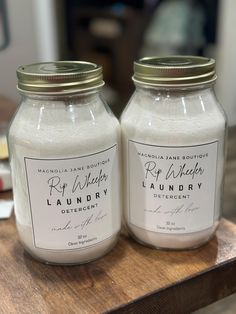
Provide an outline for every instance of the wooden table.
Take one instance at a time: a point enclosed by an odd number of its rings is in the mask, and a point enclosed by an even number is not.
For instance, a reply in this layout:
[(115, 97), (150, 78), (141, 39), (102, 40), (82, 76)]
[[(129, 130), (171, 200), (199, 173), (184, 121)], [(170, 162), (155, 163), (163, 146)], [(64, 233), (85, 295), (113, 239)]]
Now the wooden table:
[[(18, 313), (22, 314), (33, 313), (57, 313), (61, 314), (74, 313), (147, 313), (188, 313), (225, 297), (236, 291), (236, 225), (226, 220), (222, 221), (215, 237), (206, 245), (198, 249), (191, 251), (176, 252), (158, 251), (144, 247), (136, 243), (124, 234), (120, 238), (118, 244), (108, 255), (92, 263), (80, 266), (50, 266), (42, 264), (32, 259), (23, 249), (19, 242), (13, 217), (8, 220), (0, 220), (0, 313)], [(12, 198), (11, 192), (0, 194), (0, 198)], [(235, 176), (232, 170), (230, 175)]]
[[(158, 251), (141, 246), (125, 235), (121, 236), (117, 246), (107, 256), (89, 264), (78, 266), (50, 266), (42, 264), (32, 259), (23, 249), (19, 242), (13, 217), (9, 220), (0, 220), (0, 313), (104, 313), (188, 313), (223, 298), (236, 291), (236, 226), (226, 220), (222, 220), (220, 227), (217, 232), (217, 236), (208, 244), (201, 248), (191, 251), (176, 252)], [(12, 193), (2, 193), (1, 197), (10, 198)]]

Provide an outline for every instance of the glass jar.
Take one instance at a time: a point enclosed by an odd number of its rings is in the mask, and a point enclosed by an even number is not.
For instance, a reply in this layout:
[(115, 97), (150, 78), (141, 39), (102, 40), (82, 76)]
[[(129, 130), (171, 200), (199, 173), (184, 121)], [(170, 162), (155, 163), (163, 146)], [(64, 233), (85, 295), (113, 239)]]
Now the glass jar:
[(121, 224), (120, 176), (119, 153), (120, 130), (119, 123), (100, 96), (100, 90), (104, 83), (102, 79), (102, 68), (92, 63), (82, 62), (67, 62), (61, 61), (28, 65), (19, 67), (17, 71), (18, 79), (18, 88), (22, 96), (21, 104), (10, 126), (8, 137), (13, 183), (16, 222), (21, 242), (27, 251), (36, 258), (46, 263), (61, 264), (73, 264), (89, 262), (107, 253), (116, 244)]
[(214, 60), (201, 57), (176, 56), (161, 58), (156, 57), (139, 59), (134, 65), (134, 74), (133, 79), (136, 86), (136, 90), (122, 115), (121, 119), (125, 181), (125, 218), (127, 227), (130, 233), (135, 239), (143, 244), (156, 248), (175, 249), (188, 249), (197, 247), (208, 241), (213, 235), (219, 223), (222, 207), (223, 177), (225, 150), (225, 139), (226, 119), (223, 111), (214, 94), (213, 85), (216, 79)]

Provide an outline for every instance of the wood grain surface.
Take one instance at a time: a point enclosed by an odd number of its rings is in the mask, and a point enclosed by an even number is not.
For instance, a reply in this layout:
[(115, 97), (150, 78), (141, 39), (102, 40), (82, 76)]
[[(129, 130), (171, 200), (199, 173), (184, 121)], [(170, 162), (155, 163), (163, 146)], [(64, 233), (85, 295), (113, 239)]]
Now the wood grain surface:
[[(226, 220), (222, 220), (216, 236), (207, 245), (192, 251), (175, 252), (162, 251), (146, 248), (136, 243), (124, 234), (120, 238), (118, 244), (111, 252), (101, 259), (86, 265), (76, 266), (53, 266), (45, 265), (34, 260), (25, 252), (19, 242), (13, 217), (9, 220), (0, 220), (0, 313), (34, 314), (55, 313), (62, 314), (85, 313), (163, 313), (167, 314), (176, 313), (189, 313), (224, 297), (236, 291), (236, 226)], [(235, 187), (234, 172), (232, 168), (226, 179), (226, 206), (235, 207)], [(15, 107), (0, 97), (0, 107), (1, 117), (8, 121)], [(1, 192), (0, 199), (12, 198), (11, 192)], [(233, 163), (235, 156), (230, 155), (230, 159)], [(8, 104), (12, 110), (5, 110)]]
[[(32, 259), (23, 249), (18, 240), (13, 217), (11, 220), (0, 220), (0, 313), (102, 313), (106, 312), (123, 313), (188, 313), (228, 295), (236, 290), (236, 226), (226, 220), (222, 221), (216, 237), (208, 244), (201, 248), (192, 251), (176, 252), (158, 251), (144, 247), (136, 243), (125, 235), (122, 235), (117, 245), (111, 252), (101, 259), (86, 265), (76, 266), (51, 266), (40, 263)], [(5, 192), (5, 197), (10, 195)]]

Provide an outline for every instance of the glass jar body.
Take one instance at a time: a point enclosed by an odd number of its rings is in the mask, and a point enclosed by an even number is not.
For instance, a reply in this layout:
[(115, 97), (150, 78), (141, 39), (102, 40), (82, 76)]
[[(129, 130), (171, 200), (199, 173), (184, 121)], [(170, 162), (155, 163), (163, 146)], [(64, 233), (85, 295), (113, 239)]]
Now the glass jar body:
[(10, 126), (8, 137), (13, 183), (16, 221), (18, 232), (22, 243), (27, 251), (36, 258), (47, 263), (62, 264), (73, 264), (89, 262), (107, 253), (116, 244), (121, 224), (120, 204), (119, 151), (120, 131), (118, 121), (109, 110), (100, 97), (98, 91), (87, 93), (79, 93), (75, 95), (59, 96), (44, 96), (24, 94), (18, 110)]
[(223, 110), (216, 99), (212, 86), (202, 86), (198, 88), (153, 88), (142, 86), (138, 86), (122, 115), (121, 120), (125, 175), (124, 181), (125, 191), (124, 201), (126, 225), (132, 236), (141, 243), (157, 248), (174, 249), (188, 249), (197, 247), (208, 241), (214, 234), (219, 222), (222, 207), (223, 177), (225, 153), (225, 140), (226, 120)]

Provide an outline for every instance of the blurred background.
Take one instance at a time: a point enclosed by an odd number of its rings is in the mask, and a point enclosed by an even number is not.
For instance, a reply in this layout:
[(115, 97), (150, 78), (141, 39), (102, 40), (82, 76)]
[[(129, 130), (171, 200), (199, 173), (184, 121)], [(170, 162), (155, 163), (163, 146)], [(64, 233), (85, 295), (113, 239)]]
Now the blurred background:
[(200, 55), (216, 58), (218, 78), (216, 89), (217, 95), (226, 110), (230, 125), (236, 124), (236, 89), (234, 85), (236, 78), (236, 63), (234, 59), (236, 52), (236, 46), (234, 21), (236, 17), (236, 0), (127, 0), (121, 1), (97, 0), (0, 0), (0, 94), (16, 102), (18, 101), (15, 72), (17, 66), (35, 62), (57, 60), (83, 60), (92, 61), (102, 65), (104, 70), (104, 78), (106, 82), (105, 96), (114, 112), (119, 115), (133, 91), (133, 85), (131, 79), (133, 64), (133, 60), (141, 56), (160, 55), (187, 54)]
[[(117, 1), (99, 0), (0, 0), (0, 119), (9, 120), (19, 101), (19, 96), (16, 89), (16, 68), (20, 65), (43, 61), (62, 60), (84, 60), (93, 62), (103, 65), (105, 85), (103, 92), (114, 113), (119, 117), (134, 89), (131, 78), (133, 71), (133, 60), (143, 56), (160, 55), (190, 54), (216, 58), (218, 79), (215, 90), (218, 98), (222, 104), (227, 115), (230, 128), (229, 133), (228, 158), (226, 173), (224, 215), (236, 223), (236, 213), (235, 209), (236, 195), (234, 188), (236, 184), (236, 147), (235, 143), (236, 133), (236, 39), (235, 31), (236, 15), (236, 0), (131, 0)], [(232, 296), (208, 309), (199, 311), (199, 313), (236, 313), (236, 297)]]

